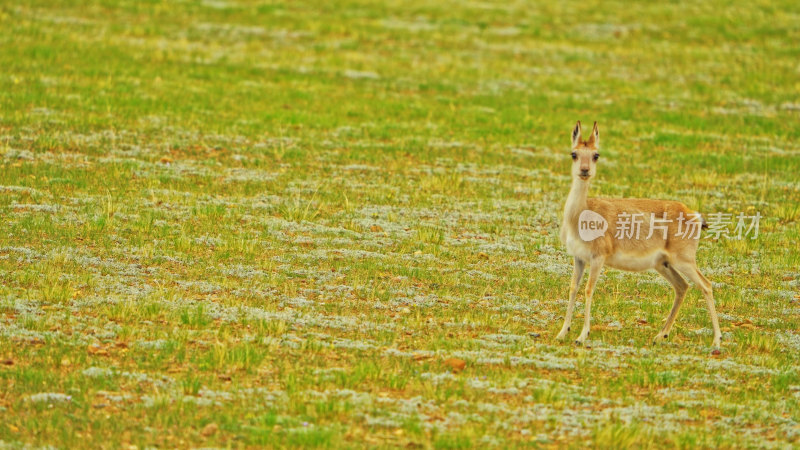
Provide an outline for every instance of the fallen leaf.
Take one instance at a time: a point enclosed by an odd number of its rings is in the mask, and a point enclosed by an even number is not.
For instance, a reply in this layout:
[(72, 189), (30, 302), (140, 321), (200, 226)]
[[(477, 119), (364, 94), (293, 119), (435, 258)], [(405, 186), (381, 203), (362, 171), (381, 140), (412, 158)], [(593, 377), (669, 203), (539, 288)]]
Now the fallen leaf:
[(0, 360), (0, 364), (8, 366), (11, 366), (15, 364), (13, 360), (11, 359), (5, 359), (1, 361)]
[(93, 344), (88, 347), (88, 350), (89, 354), (94, 355), (103, 356), (108, 355), (108, 351), (104, 348), (102, 346), (95, 344)]
[(207, 437), (211, 436), (217, 433), (217, 432), (219, 428), (217, 424), (215, 423), (209, 423), (200, 432), (202, 436)]
[(459, 372), (465, 369), (467, 363), (463, 360), (458, 358), (450, 358), (446, 360), (445, 359), (444, 364), (450, 367), (455, 372)]
[(737, 328), (741, 328), (753, 330), (754, 329), (758, 329), (759, 327), (753, 324), (752, 321), (748, 320), (743, 320), (745, 321), (731, 323), (733, 326)]
[(383, 231), (383, 228), (380, 226), (376, 224), (377, 225), (373, 225), (370, 227), (370, 231), (375, 232), (379, 232)]
[(172, 162), (173, 162), (172, 158), (165, 156), (158, 160), (163, 164), (168, 164)]

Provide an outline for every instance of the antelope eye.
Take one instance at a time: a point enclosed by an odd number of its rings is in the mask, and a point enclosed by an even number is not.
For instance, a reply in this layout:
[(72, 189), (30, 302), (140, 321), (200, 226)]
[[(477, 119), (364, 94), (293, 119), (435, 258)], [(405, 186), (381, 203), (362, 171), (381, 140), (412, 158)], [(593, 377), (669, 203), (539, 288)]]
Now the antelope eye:
[(593, 156), (593, 160), (596, 161), (598, 160), (600, 156), (599, 153), (595, 153)]
[(577, 154), (576, 152), (572, 152), (571, 155), (572, 159), (575, 160), (577, 159)]

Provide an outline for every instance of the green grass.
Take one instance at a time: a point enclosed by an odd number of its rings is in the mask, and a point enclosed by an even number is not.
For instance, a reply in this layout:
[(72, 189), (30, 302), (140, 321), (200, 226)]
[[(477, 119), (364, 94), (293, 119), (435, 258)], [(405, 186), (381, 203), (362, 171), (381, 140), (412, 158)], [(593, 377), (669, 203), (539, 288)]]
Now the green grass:
[[(0, 446), (113, 447), (511, 447), (788, 447), (800, 445), (800, 148), (799, 9), (795, 2), (266, 2), (236, 1), (104, 2), (35, 1), (0, 4)], [(605, 271), (595, 292), (591, 349), (554, 342), (565, 312), (571, 263), (557, 237), (561, 211), (569, 185), (569, 133), (577, 120), (600, 122), (603, 154), (591, 195), (673, 198), (703, 212), (759, 212), (763, 217), (757, 240), (702, 240), (698, 266), (712, 280), (723, 333), (723, 352), (712, 356), (710, 322), (699, 291), (691, 289), (667, 344), (649, 346), (671, 307), (672, 290), (658, 275)], [(463, 371), (453, 371), (444, 361), (455, 356), (467, 362)]]

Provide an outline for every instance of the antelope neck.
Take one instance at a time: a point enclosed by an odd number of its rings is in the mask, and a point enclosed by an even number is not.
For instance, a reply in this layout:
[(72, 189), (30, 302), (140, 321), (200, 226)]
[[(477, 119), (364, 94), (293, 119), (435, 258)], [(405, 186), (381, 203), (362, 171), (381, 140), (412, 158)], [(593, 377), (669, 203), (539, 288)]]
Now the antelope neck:
[(587, 209), (587, 198), (589, 186), (589, 180), (582, 180), (574, 176), (565, 206), (564, 213), (564, 217), (567, 222), (576, 226), (578, 217), (583, 210)]

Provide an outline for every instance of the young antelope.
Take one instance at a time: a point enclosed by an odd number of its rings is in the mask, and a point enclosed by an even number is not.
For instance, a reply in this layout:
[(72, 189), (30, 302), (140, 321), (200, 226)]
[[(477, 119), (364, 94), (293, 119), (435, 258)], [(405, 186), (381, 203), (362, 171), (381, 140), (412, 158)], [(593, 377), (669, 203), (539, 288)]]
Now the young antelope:
[(715, 307), (711, 283), (697, 268), (696, 257), (701, 227), (706, 227), (700, 216), (680, 202), (667, 200), (592, 198), (587, 197), (591, 179), (595, 176), (599, 154), (599, 133), (596, 121), (588, 140), (581, 140), (581, 125), (578, 121), (572, 133), (572, 183), (565, 206), (560, 236), (570, 255), (574, 257), (574, 269), (570, 287), (569, 302), (564, 323), (556, 339), (564, 339), (570, 330), (577, 293), (585, 268), (589, 266), (589, 275), (585, 290), (585, 308), (584, 325), (575, 343), (583, 344), (589, 336), (593, 290), (603, 266), (629, 271), (655, 270), (670, 282), (675, 292), (674, 303), (663, 327), (653, 339), (653, 343), (667, 339), (688, 288), (685, 276), (700, 289), (705, 297), (713, 328), (713, 346), (719, 349), (721, 334)]

